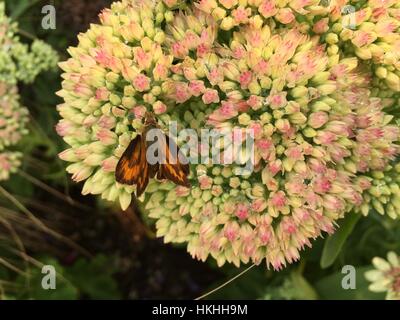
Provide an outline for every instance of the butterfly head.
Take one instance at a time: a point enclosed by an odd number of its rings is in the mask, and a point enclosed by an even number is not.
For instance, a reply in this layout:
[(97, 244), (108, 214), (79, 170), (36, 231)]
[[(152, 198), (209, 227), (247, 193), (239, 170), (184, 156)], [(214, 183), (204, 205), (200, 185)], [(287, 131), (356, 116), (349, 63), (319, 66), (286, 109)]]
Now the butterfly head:
[(144, 117), (145, 119), (145, 125), (146, 127), (151, 126), (157, 127), (158, 125), (157, 121), (153, 113), (150, 112), (146, 112)]

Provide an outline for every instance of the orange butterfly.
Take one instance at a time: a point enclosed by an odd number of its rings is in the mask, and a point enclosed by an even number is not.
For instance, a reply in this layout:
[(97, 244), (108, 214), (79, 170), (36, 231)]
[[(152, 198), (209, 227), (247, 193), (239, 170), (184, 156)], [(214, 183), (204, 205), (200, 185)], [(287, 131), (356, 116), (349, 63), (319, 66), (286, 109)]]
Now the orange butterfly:
[[(115, 175), (117, 181), (122, 184), (133, 185), (137, 185), (137, 198), (143, 193), (147, 186), (150, 178), (154, 178), (157, 174), (157, 179), (167, 179), (179, 185), (190, 187), (187, 177), (189, 173), (189, 165), (180, 163), (179, 159), (182, 155), (175, 143), (169, 136), (163, 133), (161, 141), (156, 141), (159, 143), (158, 150), (164, 150), (165, 154), (162, 155), (163, 163), (150, 164), (146, 156), (148, 145), (146, 139), (147, 133), (152, 129), (160, 129), (153, 114), (146, 112), (145, 119), (144, 130), (136, 138), (132, 140), (120, 159), (117, 165)], [(171, 149), (175, 151), (175, 155), (171, 151)]]

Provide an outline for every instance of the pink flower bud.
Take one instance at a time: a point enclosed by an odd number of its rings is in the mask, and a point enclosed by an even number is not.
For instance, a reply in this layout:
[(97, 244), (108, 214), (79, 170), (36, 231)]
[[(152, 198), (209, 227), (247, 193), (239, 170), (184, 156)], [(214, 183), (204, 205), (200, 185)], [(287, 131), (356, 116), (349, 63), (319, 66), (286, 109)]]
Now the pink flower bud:
[(198, 45), (196, 51), (197, 51), (197, 55), (200, 59), (201, 58), (207, 55), (210, 51), (210, 46), (204, 43), (202, 43)]
[(262, 106), (263, 101), (262, 97), (261, 97), (255, 95), (251, 95), (249, 99), (248, 98), (247, 103), (253, 110), (257, 110), (261, 108)]
[(322, 127), (328, 121), (329, 117), (325, 112), (319, 111), (321, 112), (316, 112), (312, 113), (309, 117), (308, 123), (311, 127), (316, 129)]
[(226, 223), (224, 227), (224, 236), (231, 242), (235, 241), (238, 237), (240, 228), (238, 223), (234, 221), (230, 221)]
[(288, 234), (289, 235), (293, 234), (297, 231), (297, 227), (293, 220), (289, 217), (284, 217), (282, 220), (281, 225), (280, 225), (284, 233)]
[(252, 122), (249, 126), (249, 129), (252, 130), (252, 134), (253, 132), (254, 139), (259, 139), (262, 135), (263, 131), (263, 127), (260, 123), (256, 122)]
[(337, 137), (334, 133), (327, 131), (319, 131), (316, 136), (315, 141), (321, 144), (322, 145), (328, 145), (332, 144), (332, 142), (336, 141)]
[(276, 12), (278, 11), (273, 0), (266, 0), (262, 2), (263, 3), (259, 6), (258, 10), (264, 18), (268, 18), (273, 16), (278, 13)]
[(281, 160), (277, 159), (279, 160), (272, 161), (268, 164), (268, 168), (272, 175), (273, 176), (279, 172), (280, 172), (282, 168), (282, 164)]
[(135, 107), (130, 111), (132, 111), (136, 119), (142, 119), (144, 116), (147, 110), (143, 105), (140, 105)]
[(323, 199), (323, 206), (327, 209), (334, 212), (338, 212), (342, 210), (344, 207), (344, 201), (337, 197), (329, 194), (326, 194)]
[(239, 7), (231, 12), (231, 14), (237, 24), (246, 23), (248, 22), (248, 17), (251, 13), (251, 9), (250, 8), (246, 8), (239, 6)]
[(322, 174), (326, 172), (327, 169), (325, 164), (321, 161), (317, 159), (313, 158), (309, 159), (308, 163), (310, 170), (316, 173)]
[(285, 155), (289, 158), (293, 160), (303, 160), (304, 158), (302, 148), (299, 146), (289, 147), (285, 152)]
[(112, 145), (116, 143), (117, 139), (117, 135), (113, 132), (107, 129), (102, 128), (102, 129), (99, 130), (96, 135), (97, 139), (103, 143), (105, 145)]
[(321, 34), (327, 32), (329, 29), (328, 22), (329, 24), (329, 18), (324, 18), (315, 23), (313, 27), (313, 31), (318, 34)]
[(239, 81), (242, 89), (246, 89), (252, 80), (252, 72), (250, 71), (246, 71), (242, 73), (241, 73), (239, 77)]
[(171, 51), (175, 58), (184, 58), (188, 55), (189, 51), (186, 45), (183, 44), (183, 42), (176, 42), (172, 44)]
[(192, 80), (189, 84), (189, 90), (192, 95), (196, 97), (200, 96), (205, 90), (204, 82), (200, 80)]
[(101, 116), (98, 122), (98, 125), (103, 128), (107, 129), (111, 129), (115, 127), (115, 125), (116, 121), (114, 117), (109, 117), (111, 116), (102, 115), (104, 116)]
[(116, 168), (118, 161), (119, 160), (115, 157), (113, 156), (108, 158), (102, 161), (102, 167), (105, 172), (114, 172)]
[(273, 146), (273, 142), (271, 140), (267, 139), (261, 139), (256, 142), (257, 147), (262, 150), (264, 151), (269, 149)]
[(202, 97), (202, 101), (206, 104), (217, 103), (219, 102), (219, 98), (218, 93), (216, 90), (212, 89), (206, 89), (206, 90)]
[(199, 181), (200, 188), (203, 190), (209, 189), (211, 188), (213, 183), (213, 179), (210, 177), (204, 175), (204, 176), (199, 177), (198, 181)]
[(133, 85), (137, 91), (138, 90), (140, 92), (146, 91), (150, 89), (150, 79), (146, 76), (144, 74), (140, 74), (136, 76), (133, 81)]
[(188, 85), (184, 83), (176, 83), (175, 86), (175, 92), (174, 97), (177, 103), (183, 103), (185, 102), (190, 98), (190, 94)]
[(357, 178), (356, 182), (359, 187), (363, 190), (366, 190), (370, 188), (371, 187), (371, 183), (370, 180), (365, 177), (360, 177), (358, 178)]
[(107, 88), (103, 87), (96, 90), (96, 99), (102, 101), (107, 101), (109, 97), (110, 93)]
[(208, 79), (212, 85), (216, 85), (224, 81), (224, 76), (223, 71), (218, 68), (213, 68), (209, 73), (207, 76)]
[(287, 93), (285, 92), (280, 92), (282, 93), (272, 94), (269, 96), (268, 97), (266, 101), (270, 106), (273, 109), (278, 109), (283, 107), (286, 106), (287, 102), (286, 97)]
[(213, 202), (209, 202), (207, 203), (206, 203), (202, 209), (202, 211), (201, 212), (203, 216), (213, 216), (215, 209), (213, 204), (211, 203)]
[(321, 176), (313, 181), (313, 188), (316, 193), (320, 193), (321, 194), (329, 192), (329, 191), (331, 188), (331, 182), (325, 177)]
[(179, 197), (184, 197), (190, 194), (190, 188), (189, 188), (182, 186), (178, 186), (175, 188), (175, 192), (178, 198)]
[(167, 79), (168, 74), (168, 68), (165, 64), (161, 63), (157, 63), (153, 70), (153, 74), (154, 80), (158, 81)]
[(234, 58), (240, 60), (238, 59), (242, 59), (246, 54), (246, 50), (241, 46), (237, 46), (234, 48), (232, 53)]
[(93, 96), (93, 92), (90, 86), (86, 84), (82, 83), (79, 83), (75, 85), (74, 89), (74, 93), (77, 95), (81, 97), (91, 97)]
[(207, 13), (211, 13), (212, 11), (212, 9), (214, 9), (218, 6), (216, 1), (214, 0), (200, 0), (197, 4), (196, 2), (196, 7), (203, 11)]
[(58, 154), (59, 158), (65, 161), (74, 162), (79, 160), (79, 159), (76, 155), (73, 149), (71, 148), (69, 149), (67, 149), (62, 152)]
[(285, 187), (288, 193), (291, 194), (296, 194), (300, 195), (305, 191), (306, 187), (301, 180), (297, 179), (293, 179), (293, 181), (290, 181), (285, 184)]
[(278, 191), (270, 197), (270, 201), (272, 205), (278, 208), (281, 208), (286, 205), (286, 197), (283, 191)]
[(252, 201), (251, 207), (252, 211), (257, 212), (262, 212), (267, 206), (267, 202), (263, 199), (256, 199)]
[(216, 197), (220, 196), (223, 192), (223, 190), (221, 186), (217, 185), (213, 185), (211, 189), (211, 191), (212, 195)]
[(162, 114), (166, 112), (167, 111), (167, 107), (164, 103), (160, 101), (156, 101), (153, 105), (153, 109), (154, 113), (160, 115), (158, 114)]
[(244, 220), (248, 218), (249, 214), (249, 209), (247, 205), (246, 204), (238, 203), (236, 207), (235, 214), (240, 220)]
[(61, 120), (56, 126), (56, 133), (62, 137), (70, 135), (74, 131), (74, 127), (72, 123), (70, 121), (66, 120)]
[(280, 22), (284, 24), (288, 24), (292, 22), (295, 18), (295, 17), (291, 9), (289, 8), (283, 8), (279, 10), (276, 16), (276, 19)]
[(235, 6), (238, 2), (238, 0), (219, 0), (219, 4), (220, 2), (226, 9), (230, 9)]
[(150, 68), (152, 60), (152, 59), (151, 55), (145, 52), (142, 48), (139, 47), (134, 49), (134, 58), (140, 69), (146, 69)]

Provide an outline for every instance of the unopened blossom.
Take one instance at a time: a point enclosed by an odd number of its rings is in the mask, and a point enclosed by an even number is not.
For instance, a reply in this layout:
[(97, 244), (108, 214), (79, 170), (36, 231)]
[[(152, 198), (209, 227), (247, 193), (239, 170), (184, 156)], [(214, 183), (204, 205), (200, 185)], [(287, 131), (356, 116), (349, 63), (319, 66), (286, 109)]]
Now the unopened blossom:
[(356, 182), (364, 190), (363, 197), (363, 204), (355, 210), (360, 211), (365, 215), (368, 214), (370, 210), (374, 209), (381, 215), (387, 214), (390, 218), (395, 219), (399, 218), (400, 214), (400, 187), (399, 189), (400, 181), (400, 166), (398, 163), (388, 164), (384, 169), (371, 171), (368, 176), (360, 176)]
[(400, 257), (394, 252), (392, 251), (387, 254), (387, 260), (379, 257), (375, 257), (372, 262), (374, 269), (366, 272), (365, 275), (366, 279), (372, 283), (369, 286), (369, 290), (375, 292), (386, 292), (386, 300), (400, 300)]

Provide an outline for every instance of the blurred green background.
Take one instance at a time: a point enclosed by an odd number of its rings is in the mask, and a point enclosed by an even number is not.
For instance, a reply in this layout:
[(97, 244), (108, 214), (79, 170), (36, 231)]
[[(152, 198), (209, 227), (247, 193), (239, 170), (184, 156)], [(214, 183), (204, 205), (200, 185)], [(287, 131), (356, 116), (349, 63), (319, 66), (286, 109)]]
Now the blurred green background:
[[(134, 206), (125, 212), (92, 196), (81, 196), (80, 186), (72, 182), (65, 170), (65, 163), (58, 159), (58, 153), (64, 149), (63, 142), (54, 129), (58, 119), (56, 105), (62, 101), (54, 93), (60, 89), (60, 72), (48, 72), (40, 75), (32, 85), (19, 85), (22, 102), (30, 111), (29, 135), (25, 136), (19, 145), (25, 156), (19, 172), (13, 175), (9, 181), (1, 183), (0, 204), (0, 299), (152, 299), (157, 298), (180, 299), (192, 299), (206, 293), (231, 279), (249, 266), (238, 269), (232, 266), (218, 267), (211, 261), (204, 263), (193, 260), (183, 247), (166, 245), (154, 236), (152, 224)], [(269, 271), (264, 264), (252, 269), (205, 298), (238, 299), (383, 299), (384, 295), (368, 291), (368, 284), (364, 277), (364, 272), (371, 268), (371, 259), (376, 256), (385, 256), (388, 250), (400, 251), (400, 224), (373, 211), (366, 220), (351, 214), (341, 222), (339, 231), (331, 238), (315, 240), (312, 248), (302, 252), (301, 262), (291, 265), (279, 272)], [(77, 34), (87, 29), (90, 23), (96, 22), (98, 12), (112, 2), (105, 0), (79, 0), (57, 1), (25, 0), (6, 0), (7, 14), (19, 23), (19, 31), (22, 42), (30, 43), (35, 37), (46, 41), (58, 52), (61, 60), (67, 59), (66, 48), (77, 43)], [(41, 265), (54, 265), (57, 271), (57, 290), (43, 290), (41, 286)], [(57, 11), (57, 30), (45, 30), (41, 29), (42, 7), (47, 4), (53, 4)], [(342, 267), (349, 264), (355, 266), (357, 274), (356, 290), (345, 290), (341, 288)]]

